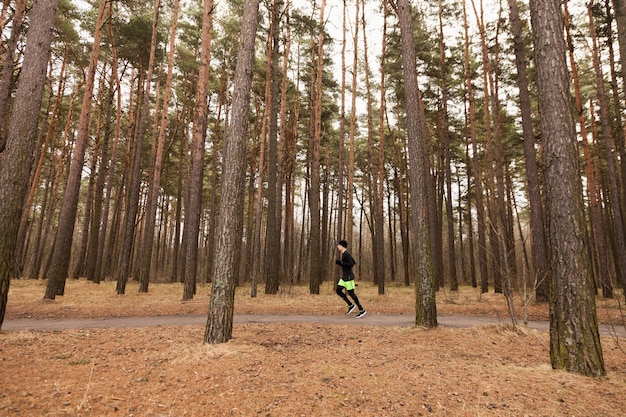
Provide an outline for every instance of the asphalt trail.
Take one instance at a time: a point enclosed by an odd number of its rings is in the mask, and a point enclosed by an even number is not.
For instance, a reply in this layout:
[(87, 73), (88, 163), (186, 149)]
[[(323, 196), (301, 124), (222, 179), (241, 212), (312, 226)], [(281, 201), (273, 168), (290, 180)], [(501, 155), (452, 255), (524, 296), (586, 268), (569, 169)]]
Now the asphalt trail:
[[(206, 324), (207, 315), (173, 315), (171, 316), (152, 316), (54, 319), (32, 319), (28, 318), (12, 319), (5, 319), (2, 327), (2, 331), (40, 331), (100, 328), (135, 328), (157, 326), (171, 326), (202, 325)], [(343, 325), (390, 326), (413, 327), (416, 319), (411, 315), (368, 314), (364, 317), (357, 319), (353, 316), (325, 315), (264, 315), (244, 314), (234, 315), (234, 324), (257, 323), (301, 323), (327, 325)], [(507, 318), (500, 318), (452, 315), (438, 315), (438, 324), (443, 327), (464, 328), (489, 324), (511, 324), (511, 320)], [(599, 328), (601, 334), (622, 338), (626, 338), (626, 328), (622, 325), (607, 325), (601, 324)], [(548, 332), (549, 323), (545, 321), (530, 321), (525, 325), (532, 329)]]

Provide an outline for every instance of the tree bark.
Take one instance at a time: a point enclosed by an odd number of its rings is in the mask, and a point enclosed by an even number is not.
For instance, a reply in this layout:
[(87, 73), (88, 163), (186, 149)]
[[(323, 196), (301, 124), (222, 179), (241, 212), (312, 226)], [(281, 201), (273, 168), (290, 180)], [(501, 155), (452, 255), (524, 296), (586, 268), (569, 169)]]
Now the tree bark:
[(196, 291), (196, 277), (198, 258), (198, 239), (201, 213), (204, 148), (206, 133), (207, 116), (208, 78), (210, 70), (210, 49), (212, 38), (213, 0), (204, 0), (202, 32), (201, 55), (196, 94), (195, 98), (196, 106), (193, 127), (191, 158), (191, 171), (188, 186), (186, 212), (184, 224), (185, 256), (185, 269), (183, 299), (188, 300), (192, 299)]
[(417, 82), (416, 63), (411, 7), (409, 0), (397, 0), (397, 11), (401, 31), (402, 49), (403, 78), (406, 98), (407, 132), (409, 151), (409, 160), (413, 168), (410, 172), (410, 183), (412, 234), (415, 247), (412, 252), (416, 271), (416, 325), (428, 327), (436, 327), (437, 321), (435, 294), (435, 281), (433, 273), (433, 263), (430, 245), (428, 199), (435, 197), (426, 193), (426, 183), (429, 172), (427, 161), (427, 142), (423, 109), (420, 103), (420, 94)]
[(602, 376), (606, 374), (598, 330), (593, 284), (590, 277), (589, 262), (583, 242), (584, 230), (584, 221), (576, 135), (571, 109), (568, 68), (566, 62), (566, 47), (563, 35), (564, 27), (560, 0), (531, 0), (530, 5), (537, 78), (539, 112), (544, 146), (543, 158), (548, 240), (551, 250), (549, 256), (551, 293), (550, 312), (550, 355), (553, 368), (562, 369), (590, 376)]
[(52, 257), (51, 269), (48, 276), (48, 281), (44, 297), (46, 299), (55, 299), (56, 295), (63, 295), (69, 266), (80, 187), (85, 151), (88, 139), (91, 114), (92, 97), (102, 35), (102, 29), (108, 15), (106, 7), (108, 0), (100, 0), (89, 66), (86, 77), (85, 90), (82, 103), (77, 135), (65, 190), (59, 216), (59, 223), (55, 239), (54, 250)]
[[(371, 199), (373, 208), (372, 213), (372, 238), (374, 282), (377, 286), (379, 295), (385, 295), (385, 261), (384, 238), (384, 128), (384, 124), (380, 125), (380, 131), (378, 149), (376, 147), (374, 141), (374, 132), (372, 94), (371, 89), (368, 44), (367, 39), (365, 11), (365, 4), (364, 0), (361, 9), (361, 23), (363, 27), (363, 52), (367, 105), (367, 117), (369, 160), (369, 165), (371, 176)], [(384, 91), (383, 89), (380, 96), (384, 97)]]
[(132, 272), (131, 261), (133, 252), (135, 249), (136, 219), (139, 208), (141, 177), (141, 163), (143, 151), (143, 145), (146, 129), (150, 103), (150, 96), (156, 49), (157, 29), (159, 16), (160, 0), (155, 0), (153, 18), (149, 61), (147, 65), (147, 72), (140, 111), (139, 127), (135, 139), (135, 145), (130, 176), (127, 206), (125, 216), (123, 231), (122, 244), (119, 261), (119, 268), (117, 272), (117, 294), (124, 294), (127, 281)]
[(312, 127), (309, 148), (310, 166), (309, 206), (310, 218), (309, 251), (310, 273), (310, 282), (309, 289), (311, 294), (319, 294), (324, 261), (321, 256), (321, 227), (320, 204), (320, 170), (321, 124), (323, 65), (323, 54), (324, 32), (323, 32), (325, 0), (322, 0), (320, 9), (319, 32), (317, 42), (317, 50), (311, 65), (315, 65), (312, 74), (311, 90), (313, 110), (311, 116)]
[(246, 149), (248, 130), (248, 117), (253, 70), (254, 50), (257, 26), (259, 0), (249, 0), (244, 3), (240, 42), (234, 81), (232, 116), (229, 128), (229, 138), (226, 145), (224, 170), (222, 180), (219, 223), (216, 231), (217, 235), (216, 255), (213, 271), (214, 279), (211, 292), (209, 313), (203, 342), (213, 344), (224, 343), (232, 338), (235, 283), (236, 278), (234, 274), (236, 264), (240, 259), (235, 251), (237, 242), (241, 240), (238, 231), (242, 212), (245, 175)]
[(452, 199), (451, 157), (448, 106), (448, 74), (445, 57), (445, 50), (442, 0), (438, 0), (439, 14), (439, 48), (441, 72), (441, 83), (442, 95), (441, 100), (442, 104), (441, 113), (442, 124), (441, 131), (441, 135), (443, 139), (444, 167), (446, 194), (446, 212), (448, 243), (450, 289), (452, 291), (458, 291), (458, 280), (456, 264), (457, 260), (455, 245), (454, 218)]
[(0, 242), (0, 328), (5, 316), (10, 280), (15, 260), (14, 255), (19, 224), (29, 184), (30, 173), (32, 168), (40, 109), (46, 77), (46, 69), (49, 61), (52, 33), (58, 0), (34, 0), (30, 17), (31, 26), (27, 39), (23, 67), (18, 88), (16, 92), (11, 119), (9, 126), (5, 151), (0, 154), (0, 203)]
[(145, 223), (143, 235), (140, 265), (140, 286), (139, 291), (144, 293), (148, 291), (152, 262), (152, 251), (154, 243), (157, 204), (159, 197), (160, 191), (162, 164), (166, 130), (169, 110), (169, 102), (171, 96), (176, 35), (178, 20), (179, 0), (175, 0), (172, 19), (169, 48), (167, 76), (160, 119), (158, 135), (156, 139), (156, 148), (155, 157), (149, 175), (148, 193), (146, 205), (145, 218)]
[(608, 186), (608, 198), (612, 211), (612, 230), (615, 238), (617, 267), (617, 274), (626, 294), (626, 237), (624, 233), (623, 217), (617, 178), (617, 167), (615, 166), (613, 137), (609, 119), (608, 109), (609, 105), (605, 95), (603, 73), (599, 53), (592, 9), (593, 5), (593, 0), (587, 4), (590, 28), (589, 28), (592, 41), (592, 52), (597, 94), (597, 98), (599, 102), (599, 111), (602, 130), (602, 136), (600, 141), (605, 153), (606, 175)]
[(274, 0), (271, 13), (272, 22), (270, 35), (272, 39), (268, 65), (271, 74), (270, 79), (269, 103), (268, 136), (268, 160), (267, 223), (265, 245), (265, 270), (266, 294), (274, 294), (278, 293), (280, 281), (280, 248), (281, 226), (282, 192), (281, 183), (278, 178), (278, 130), (279, 90), (281, 74), (279, 70), (279, 42), (281, 9), (284, 4), (282, 0)]
[(511, 28), (515, 54), (515, 61), (517, 72), (517, 84), (519, 92), (520, 108), (522, 123), (522, 133), (524, 144), (524, 154), (526, 162), (526, 174), (528, 185), (528, 192), (531, 235), (531, 249), (533, 265), (533, 274), (535, 289), (535, 297), (538, 302), (547, 302), (549, 297), (547, 274), (547, 259), (545, 242), (543, 205), (542, 204), (536, 155), (528, 80), (526, 64), (526, 52), (524, 47), (521, 20), (519, 16), (518, 4), (517, 0), (508, 0), (509, 4)]

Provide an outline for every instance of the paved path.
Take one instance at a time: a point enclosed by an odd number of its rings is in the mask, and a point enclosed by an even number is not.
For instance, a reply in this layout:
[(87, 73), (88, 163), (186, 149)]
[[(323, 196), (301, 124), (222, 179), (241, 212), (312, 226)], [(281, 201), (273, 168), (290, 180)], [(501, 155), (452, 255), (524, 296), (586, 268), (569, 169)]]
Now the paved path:
[[(133, 328), (158, 326), (204, 325), (207, 319), (206, 315), (175, 315), (173, 316), (112, 317), (102, 318), (43, 319), (5, 319), (1, 330), (8, 331), (33, 330), (55, 330), (97, 328)], [(415, 316), (409, 315), (370, 314), (357, 320), (354, 316), (324, 315), (320, 316), (312, 315), (263, 315), (241, 314), (234, 316), (234, 324), (249, 323), (307, 323), (330, 324), (352, 324), (378, 326), (393, 326), (410, 327), (414, 325)], [(438, 315), (438, 324), (441, 326), (459, 328), (471, 327), (486, 324), (510, 324), (510, 320), (487, 317), (448, 315)], [(616, 336), (622, 338), (626, 338), (626, 328), (622, 326), (600, 325), (600, 334)], [(529, 328), (541, 331), (548, 331), (549, 323), (545, 321), (531, 321), (526, 324)]]

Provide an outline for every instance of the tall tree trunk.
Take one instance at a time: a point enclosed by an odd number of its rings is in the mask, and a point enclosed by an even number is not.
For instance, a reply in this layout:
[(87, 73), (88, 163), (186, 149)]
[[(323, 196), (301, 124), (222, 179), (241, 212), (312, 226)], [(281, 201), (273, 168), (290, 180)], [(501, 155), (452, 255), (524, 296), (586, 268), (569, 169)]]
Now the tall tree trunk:
[[(351, 100), (350, 121), (348, 166), (346, 168), (348, 176), (347, 181), (347, 190), (346, 194), (351, 197), (346, 198), (347, 205), (346, 208), (345, 237), (348, 241), (352, 241), (353, 235), (354, 219), (353, 215), (354, 205), (352, 195), (354, 191), (354, 179), (355, 157), (356, 148), (355, 147), (355, 142), (357, 118), (357, 105), (358, 61), (359, 41), (358, 43), (359, 29), (359, 24), (355, 22), (353, 40), (353, 49), (354, 53), (353, 58), (352, 74), (351, 93)], [(360, 2), (357, 0), (355, 3), (355, 12), (354, 16), (359, 16)]]
[(106, 103), (104, 111), (106, 112), (103, 130), (102, 151), (95, 185), (93, 205), (93, 211), (90, 223), (90, 232), (85, 265), (85, 277), (89, 280), (96, 282), (95, 275), (98, 258), (102, 252), (98, 251), (98, 246), (100, 237), (104, 199), (105, 182), (107, 177), (107, 164), (109, 160), (109, 146), (110, 141), (113, 112), (113, 102), (115, 95), (114, 89), (110, 88), (107, 93)]
[[(615, 42), (613, 24), (615, 17), (611, 10), (611, 0), (604, 0), (604, 6), (607, 18), (606, 23), (606, 44), (609, 54), (609, 64), (611, 81), (610, 82), (612, 92), (613, 110), (613, 125), (615, 130), (616, 146), (615, 154), (619, 155), (619, 168), (622, 179), (626, 179), (626, 148), (625, 144), (626, 140), (626, 131), (624, 127), (622, 103), (616, 67), (617, 61), (615, 57), (615, 50), (614, 46)], [(626, 186), (625, 181), (621, 180), (621, 186), (620, 193), (623, 221), (623, 223), (626, 223)], [(626, 24), (626, 20), (616, 23)], [(622, 56), (622, 63), (626, 63)], [(619, 32), (618, 34), (618, 43), (619, 41)], [(624, 91), (626, 95), (626, 87)]]
[(23, 67), (15, 97), (5, 150), (0, 155), (0, 228), (0, 301), (0, 328), (5, 316), (10, 280), (15, 260), (14, 255), (19, 224), (29, 184), (30, 172), (32, 168), (37, 134), (37, 125), (46, 77), (46, 69), (50, 54), (50, 47), (57, 4), (57, 0), (34, 0), (30, 17), (31, 26), (27, 39)]
[[(175, 0), (172, 19), (169, 49), (167, 76), (161, 112), (160, 122), (156, 144), (156, 150), (153, 165), (149, 172), (148, 194), (146, 203), (145, 222), (141, 253), (142, 255), (140, 262), (140, 292), (147, 292), (149, 283), (152, 261), (152, 251), (154, 243), (157, 204), (159, 197), (163, 155), (167, 123), (169, 111), (169, 103), (171, 95), (173, 72), (176, 35), (178, 19), (179, 5), (179, 0)], [(158, 7), (158, 2), (154, 7)]]
[(64, 194), (59, 216), (58, 227), (55, 240), (51, 266), (48, 277), (48, 281), (44, 297), (46, 299), (55, 299), (56, 295), (63, 295), (69, 266), (80, 187), (85, 151), (89, 134), (92, 97), (103, 29), (104, 24), (108, 16), (107, 7), (107, 0), (100, 0), (89, 66), (86, 76), (85, 89), (82, 103), (77, 135), (68, 176), (67, 184)]
[(248, 132), (248, 117), (253, 70), (253, 63), (259, 4), (258, 0), (248, 0), (244, 4), (240, 44), (235, 72), (231, 123), (229, 127), (229, 139), (226, 144), (224, 169), (222, 180), (219, 223), (216, 231), (217, 235), (216, 255), (213, 272), (214, 279), (211, 293), (209, 313), (203, 342), (213, 344), (224, 343), (231, 339), (233, 322), (236, 264), (240, 259), (235, 251), (237, 242), (241, 241), (238, 231), (242, 212), (245, 175), (246, 147)]
[(321, 229), (320, 206), (320, 170), (321, 124), (323, 67), (324, 55), (323, 45), (324, 41), (324, 18), (325, 0), (321, 0), (320, 8), (319, 31), (317, 42), (317, 49), (315, 57), (311, 64), (317, 66), (312, 72), (313, 76), (311, 86), (313, 110), (311, 114), (312, 132), (310, 139), (310, 181), (309, 194), (310, 222), (309, 247), (310, 281), (309, 289), (311, 294), (319, 294), (323, 268), (321, 263), (325, 261), (321, 257)]
[(343, 0), (342, 7), (342, 29), (341, 52), (341, 68), (340, 91), (340, 107), (338, 159), (337, 179), (338, 183), (337, 194), (337, 220), (335, 237), (338, 241), (345, 238), (344, 231), (344, 222), (345, 214), (344, 210), (345, 190), (344, 182), (345, 168), (345, 148), (346, 128), (345, 124), (346, 114), (346, 56), (347, 34), (347, 1)]
[(538, 302), (547, 302), (549, 297), (547, 274), (547, 259), (545, 242), (543, 204), (542, 204), (536, 155), (528, 80), (526, 64), (526, 53), (523, 41), (522, 25), (519, 13), (517, 0), (508, 0), (509, 5), (511, 28), (515, 54), (515, 61), (517, 72), (517, 84), (519, 92), (520, 108), (522, 123), (522, 133), (524, 144), (524, 153), (526, 164), (526, 174), (528, 185), (528, 200), (530, 216), (531, 240), (531, 249), (533, 264), (533, 274), (535, 289), (535, 297)]
[(191, 156), (191, 170), (188, 185), (186, 212), (184, 224), (185, 256), (185, 269), (183, 299), (188, 300), (192, 299), (196, 291), (196, 277), (198, 257), (198, 239), (201, 213), (202, 195), (203, 162), (204, 158), (204, 144), (206, 135), (207, 117), (208, 78), (210, 70), (210, 49), (212, 38), (213, 0), (204, 0), (200, 65), (198, 73), (198, 79), (195, 100), (196, 104), (193, 128)]
[(597, 268), (602, 285), (603, 295), (606, 297), (613, 297), (613, 291), (611, 283), (611, 278), (607, 262), (608, 257), (603, 230), (602, 210), (601, 203), (598, 193), (598, 188), (594, 165), (588, 140), (587, 126), (583, 107), (582, 96), (579, 79), (578, 66), (574, 56), (574, 49), (571, 35), (570, 16), (567, 3), (564, 3), (564, 19), (573, 86), (575, 98), (575, 108), (578, 118), (582, 148), (584, 159), (584, 166), (587, 182), (587, 190), (589, 201), (591, 238), (597, 254), (596, 258)]
[(124, 294), (127, 281), (132, 272), (131, 264), (132, 254), (135, 248), (136, 220), (139, 207), (141, 176), (141, 162), (143, 151), (143, 144), (146, 130), (148, 114), (150, 107), (150, 96), (156, 48), (157, 30), (159, 16), (160, 0), (155, 0), (154, 7), (150, 53), (147, 68), (147, 73), (143, 90), (143, 98), (140, 109), (140, 117), (138, 130), (135, 139), (135, 146), (130, 175), (130, 182), (125, 221), (123, 231), (122, 244), (117, 275), (117, 294)]
[(448, 109), (448, 86), (447, 82), (448, 76), (445, 53), (443, 17), (443, 9), (442, 0), (438, 0), (439, 12), (439, 48), (441, 72), (442, 106), (441, 110), (442, 124), (441, 134), (443, 139), (444, 165), (446, 196), (446, 211), (448, 242), (450, 285), (451, 291), (458, 291), (458, 280), (456, 264), (457, 260), (455, 246), (454, 215), (452, 205), (452, 181), (450, 147), (450, 139)]
[(403, 77), (406, 99), (407, 131), (409, 150), (409, 158), (412, 168), (410, 172), (410, 182), (412, 233), (416, 248), (412, 251), (416, 275), (416, 325), (435, 327), (437, 322), (435, 295), (435, 281), (433, 273), (432, 255), (430, 245), (428, 199), (434, 197), (427, 195), (426, 183), (429, 172), (426, 153), (427, 142), (423, 109), (420, 103), (420, 94), (417, 82), (417, 74), (415, 68), (415, 44), (413, 30), (411, 7), (409, 0), (397, 0), (397, 11), (401, 31), (402, 49)]
[[(626, 96), (626, 0), (612, 0), (615, 12), (615, 16), (618, 35), (619, 55), (621, 70), (622, 82), (621, 86), (622, 94)], [(622, 195), (626, 200), (626, 139), (619, 145), (619, 153), (621, 157), (622, 190)], [(626, 135), (625, 131), (622, 135)]]
[[(371, 198), (373, 207), (372, 214), (373, 259), (374, 281), (378, 287), (378, 294), (381, 295), (385, 294), (385, 268), (384, 233), (384, 124), (381, 123), (378, 150), (374, 143), (374, 130), (373, 115), (372, 94), (371, 89), (368, 44), (367, 39), (365, 9), (365, 1), (363, 0), (361, 11), (361, 23), (363, 27), (363, 54), (365, 75), (367, 110), (367, 117), (369, 161), (371, 176)], [(381, 96), (385, 94), (381, 87)]]
[[(483, 198), (482, 171), (480, 164), (480, 157), (478, 153), (476, 121), (469, 52), (469, 38), (465, 0), (463, 2), (464, 17), (465, 45), (464, 51), (465, 61), (465, 80), (467, 91), (470, 131), (472, 150), (472, 165), (474, 184), (474, 194), (476, 202), (478, 242), (478, 254), (481, 292), (484, 293), (488, 292), (488, 277), (487, 258), (485, 214)], [(471, 216), (470, 212), (467, 216)]]
[[(288, 134), (288, 122), (287, 118), (288, 112), (287, 94), (290, 87), (290, 81), (288, 76), (291, 42), (290, 17), (290, 3), (286, 3), (284, 13), (286, 21), (286, 38), (283, 55), (282, 67), (281, 71), (282, 77), (281, 83), (280, 114), (279, 150), (278, 161), (278, 178), (277, 191), (281, 198), (277, 200), (277, 222), (282, 226), (284, 217), (285, 221), (285, 228), (284, 239), (279, 239), (278, 247), (282, 247), (281, 253), (283, 257), (280, 263), (280, 273), (283, 279), (292, 277), (287, 266), (292, 262), (291, 250), (287, 251), (289, 243), (287, 232), (287, 222), (288, 224), (287, 210), (289, 195), (286, 191), (288, 186), (286, 176), (287, 167), (286, 164)], [(285, 189), (285, 198), (284, 209), (285, 213), (283, 216), (283, 208), (278, 206), (282, 204), (283, 186)]]
[(536, 68), (540, 118), (544, 147), (543, 157), (548, 239), (550, 250), (551, 301), (550, 306), (550, 355), (553, 368), (566, 370), (590, 376), (602, 376), (606, 374), (598, 330), (594, 292), (590, 274), (588, 257), (583, 244), (584, 221), (576, 135), (571, 109), (568, 68), (566, 62), (566, 47), (563, 35), (564, 27), (560, 0), (530, 0), (531, 19)]
[[(118, 156), (119, 141), (121, 136), (122, 102), (121, 82), (118, 70), (117, 61), (117, 49), (114, 42), (111, 45), (112, 56), (111, 63), (110, 90), (116, 92), (116, 105), (115, 126), (113, 142), (106, 180), (107, 187), (104, 201), (104, 205), (97, 246), (97, 255), (93, 279), (95, 283), (99, 283), (103, 275), (103, 267), (109, 259), (112, 252), (106, 244), (107, 240), (107, 235), (110, 235), (109, 240), (113, 241), (113, 233), (110, 232), (108, 227), (112, 193), (114, 188), (113, 180)], [(110, 39), (113, 39), (113, 31), (111, 22), (109, 21), (108, 27)], [(132, 86), (129, 96), (132, 107)], [(112, 16), (112, 10), (113, 6), (110, 2), (110, 13)]]
[(620, 201), (620, 196), (617, 179), (617, 167), (615, 166), (613, 138), (612, 138), (608, 112), (609, 105), (605, 95), (603, 73), (600, 59), (595, 30), (595, 25), (592, 8), (594, 2), (591, 0), (587, 5), (590, 28), (589, 28), (592, 41), (592, 53), (597, 93), (598, 95), (600, 120), (602, 128), (602, 135), (601, 144), (605, 151), (606, 175), (609, 188), (608, 198), (612, 211), (612, 228), (615, 239), (617, 264), (617, 274), (626, 294), (626, 238), (624, 233), (624, 229), (622, 211)]
[(269, 110), (268, 149), (268, 162), (267, 223), (265, 245), (265, 270), (266, 294), (278, 294), (280, 280), (280, 249), (281, 227), (282, 191), (281, 183), (278, 178), (278, 129), (279, 91), (281, 76), (279, 69), (279, 50), (280, 16), (284, 13), (281, 9), (284, 4), (283, 0), (274, 0), (271, 13), (272, 22), (270, 35), (272, 40), (269, 66), (271, 75), (270, 80)]

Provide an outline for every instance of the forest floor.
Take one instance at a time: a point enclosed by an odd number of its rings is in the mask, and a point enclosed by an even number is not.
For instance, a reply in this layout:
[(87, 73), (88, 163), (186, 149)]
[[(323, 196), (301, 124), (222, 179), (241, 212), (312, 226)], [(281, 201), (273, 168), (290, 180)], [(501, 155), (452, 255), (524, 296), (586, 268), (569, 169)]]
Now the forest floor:
[[(5, 330), (0, 333), (0, 416), (493, 416), (622, 416), (626, 406), (626, 339), (606, 332), (601, 338), (607, 377), (591, 378), (550, 368), (548, 332), (507, 324), (484, 324), (461, 329), (443, 325), (434, 329), (379, 323), (382, 317), (400, 316), (414, 322), (414, 288), (388, 284), (386, 295), (378, 295), (376, 286), (361, 282), (356, 291), (369, 314), (360, 319), (347, 320), (343, 314), (346, 308), (329, 283), (324, 285), (320, 295), (308, 295), (308, 286), (283, 286), (278, 295), (265, 295), (260, 287), (258, 297), (251, 298), (249, 285), (238, 288), (235, 300), (235, 317), (273, 316), (272, 321), (236, 320), (230, 342), (211, 346), (203, 343), (205, 325), (177, 323), (175, 317), (207, 315), (210, 285), (200, 285), (193, 301), (182, 301), (182, 284), (151, 284), (149, 293), (139, 293), (137, 284), (130, 282), (125, 295), (116, 295), (113, 281), (97, 285), (84, 280), (68, 280), (64, 295), (53, 301), (43, 300), (46, 281), (14, 280), (11, 284), (5, 322), (29, 319), (66, 319), (163, 317), (163, 325), (145, 325), (138, 327), (71, 328), (62, 330)], [(493, 317), (504, 323), (511, 323), (503, 296), (463, 286), (457, 293), (443, 290), (437, 293), (437, 307), (439, 316)], [(624, 328), (623, 294), (617, 300), (597, 299), (599, 322)], [(520, 321), (548, 319), (547, 304), (524, 303), (516, 294), (516, 311)], [(319, 316), (319, 321), (296, 322), (292, 317)]]

